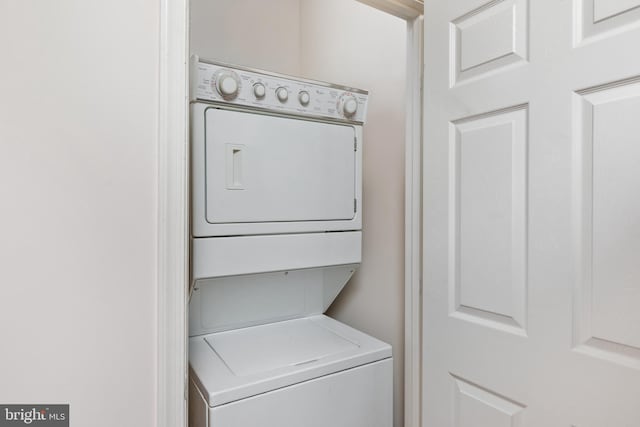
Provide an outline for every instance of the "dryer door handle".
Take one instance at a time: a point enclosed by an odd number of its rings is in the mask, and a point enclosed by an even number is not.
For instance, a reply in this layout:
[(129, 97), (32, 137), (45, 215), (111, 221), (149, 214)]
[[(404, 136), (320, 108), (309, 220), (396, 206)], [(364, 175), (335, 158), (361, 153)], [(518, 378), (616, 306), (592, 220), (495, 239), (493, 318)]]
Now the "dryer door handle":
[(246, 148), (244, 145), (232, 144), (226, 144), (226, 189), (231, 190), (241, 190), (245, 189), (243, 181), (243, 159)]

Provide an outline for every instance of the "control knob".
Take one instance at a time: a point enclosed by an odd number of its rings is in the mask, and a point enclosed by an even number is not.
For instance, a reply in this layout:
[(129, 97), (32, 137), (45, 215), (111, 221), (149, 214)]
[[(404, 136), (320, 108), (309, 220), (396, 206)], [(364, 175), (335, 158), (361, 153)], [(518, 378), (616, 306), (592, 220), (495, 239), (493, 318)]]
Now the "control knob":
[(344, 97), (343, 102), (343, 109), (342, 107), (343, 112), (346, 117), (351, 117), (356, 113), (358, 106), (358, 105), (357, 101), (355, 97), (351, 95), (348, 95)]
[(285, 87), (279, 87), (276, 91), (276, 95), (279, 101), (283, 103), (287, 101), (289, 96), (288, 91)]
[(310, 96), (308, 92), (306, 91), (300, 91), (298, 95), (298, 99), (299, 101), (302, 106), (306, 106), (309, 105), (310, 101)]
[(264, 84), (260, 83), (256, 83), (255, 85), (254, 83), (253, 89), (255, 97), (259, 99), (263, 98), (266, 94), (266, 90)]
[(239, 79), (235, 73), (229, 70), (224, 70), (217, 75), (216, 82), (216, 88), (218, 92), (223, 98), (228, 99), (232, 99), (236, 97), (238, 93), (239, 87)]

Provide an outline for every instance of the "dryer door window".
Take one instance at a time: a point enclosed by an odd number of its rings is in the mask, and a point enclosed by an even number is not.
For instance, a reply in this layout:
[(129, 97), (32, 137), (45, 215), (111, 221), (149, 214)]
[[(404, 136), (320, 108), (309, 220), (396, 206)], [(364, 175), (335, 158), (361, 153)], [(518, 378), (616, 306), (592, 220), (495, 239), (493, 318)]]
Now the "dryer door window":
[(355, 129), (351, 126), (214, 108), (208, 108), (206, 112), (206, 143), (205, 147), (206, 167), (206, 221), (211, 224), (277, 222), (351, 220), (355, 214), (354, 204), (356, 183)]

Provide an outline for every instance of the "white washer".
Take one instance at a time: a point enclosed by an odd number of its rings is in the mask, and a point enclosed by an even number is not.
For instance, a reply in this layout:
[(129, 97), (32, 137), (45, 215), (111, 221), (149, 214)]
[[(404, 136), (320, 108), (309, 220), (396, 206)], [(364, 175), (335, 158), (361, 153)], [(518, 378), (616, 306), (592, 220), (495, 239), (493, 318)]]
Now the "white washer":
[(192, 287), (189, 324), (190, 397), (189, 414), (191, 427), (297, 427), (301, 426), (364, 427), (390, 427), (392, 423), (392, 357), (389, 345), (323, 315), (358, 266), (361, 259), (362, 131), (368, 95), (365, 91), (192, 58)]

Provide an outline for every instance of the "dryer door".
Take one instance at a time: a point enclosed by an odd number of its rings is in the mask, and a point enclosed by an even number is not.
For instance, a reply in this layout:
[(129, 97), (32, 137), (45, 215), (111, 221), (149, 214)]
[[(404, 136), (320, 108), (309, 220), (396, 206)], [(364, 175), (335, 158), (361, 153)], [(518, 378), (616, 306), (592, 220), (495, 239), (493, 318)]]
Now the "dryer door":
[(244, 224), (352, 221), (356, 214), (358, 164), (355, 147), (357, 136), (356, 128), (352, 125), (322, 122), (211, 107), (205, 110), (204, 176), (205, 186), (205, 219), (207, 224)]

